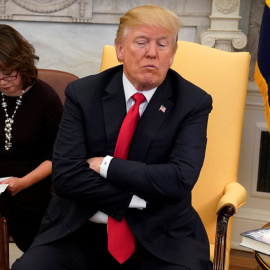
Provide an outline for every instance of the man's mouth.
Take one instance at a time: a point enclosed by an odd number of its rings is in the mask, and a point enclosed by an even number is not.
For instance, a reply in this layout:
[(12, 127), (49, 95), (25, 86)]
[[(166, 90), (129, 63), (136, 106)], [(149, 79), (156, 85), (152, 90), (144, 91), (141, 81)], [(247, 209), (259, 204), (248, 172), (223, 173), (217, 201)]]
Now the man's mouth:
[(143, 68), (152, 69), (156, 69), (158, 68), (154, 65), (144, 65)]

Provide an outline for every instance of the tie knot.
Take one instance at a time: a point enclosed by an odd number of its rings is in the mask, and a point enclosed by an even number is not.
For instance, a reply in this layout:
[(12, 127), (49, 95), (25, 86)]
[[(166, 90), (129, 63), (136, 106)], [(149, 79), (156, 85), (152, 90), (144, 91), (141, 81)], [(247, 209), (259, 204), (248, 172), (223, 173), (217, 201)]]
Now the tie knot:
[(133, 95), (132, 98), (135, 102), (135, 105), (138, 106), (145, 100), (145, 96), (144, 95), (140, 93), (137, 93)]

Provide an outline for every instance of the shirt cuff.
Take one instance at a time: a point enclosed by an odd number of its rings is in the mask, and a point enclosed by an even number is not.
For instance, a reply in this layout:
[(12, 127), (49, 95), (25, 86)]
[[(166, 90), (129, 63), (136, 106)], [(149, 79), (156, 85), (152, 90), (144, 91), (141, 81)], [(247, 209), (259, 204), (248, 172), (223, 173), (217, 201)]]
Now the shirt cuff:
[(111, 161), (113, 157), (108, 155), (105, 157), (104, 158), (101, 164), (100, 165), (100, 175), (105, 178), (107, 178), (107, 172)]
[(145, 208), (146, 208), (146, 201), (135, 195), (133, 195), (133, 196), (130, 203), (129, 208), (136, 208), (142, 210)]
[(108, 215), (103, 212), (99, 211), (95, 213), (89, 220), (95, 223), (108, 224)]
[[(135, 195), (134, 194), (130, 203), (129, 208), (135, 208), (140, 210), (144, 210), (142, 209), (146, 208), (146, 201)], [(99, 223), (106, 224), (108, 223), (108, 215), (103, 212), (99, 211), (97, 211), (89, 220), (95, 223)]]

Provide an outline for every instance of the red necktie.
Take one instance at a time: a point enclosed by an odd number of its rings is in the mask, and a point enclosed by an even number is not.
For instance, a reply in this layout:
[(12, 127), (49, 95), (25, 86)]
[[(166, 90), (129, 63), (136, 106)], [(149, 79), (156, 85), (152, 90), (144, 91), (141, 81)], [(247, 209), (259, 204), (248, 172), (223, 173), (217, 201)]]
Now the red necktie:
[[(135, 249), (135, 243), (134, 236), (130, 230), (125, 219), (123, 219), (120, 222), (115, 220), (109, 216), (108, 219), (108, 250), (117, 261), (121, 264), (127, 260), (133, 253)], [(139, 109), (140, 104), (145, 100), (144, 94), (136, 93), (131, 98), (135, 100), (135, 104), (131, 107), (126, 116), (123, 122), (118, 136), (114, 154), (114, 157), (122, 159), (127, 159), (130, 143), (132, 139), (135, 130), (138, 122), (140, 118)]]

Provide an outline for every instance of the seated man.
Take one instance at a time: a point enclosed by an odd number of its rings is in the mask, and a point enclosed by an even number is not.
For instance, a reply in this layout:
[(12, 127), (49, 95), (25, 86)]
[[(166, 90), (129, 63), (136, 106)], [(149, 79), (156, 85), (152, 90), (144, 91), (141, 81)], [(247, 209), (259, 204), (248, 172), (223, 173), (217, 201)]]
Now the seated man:
[(173, 13), (159, 6), (146, 5), (131, 9), (121, 18), (115, 42), (117, 57), (123, 64), (100, 73), (77, 80), (67, 87), (64, 111), (55, 145), (53, 157), (53, 181), (55, 193), (41, 226), (40, 231), (31, 247), (13, 266), (14, 270), (72, 269), (167, 270), (209, 270), (213, 267), (209, 259), (209, 243), (204, 227), (198, 215), (191, 205), (191, 192), (198, 178), (204, 159), (208, 116), (212, 108), (212, 98), (198, 87), (187, 81), (170, 68), (175, 55), (180, 24), (178, 17)]

